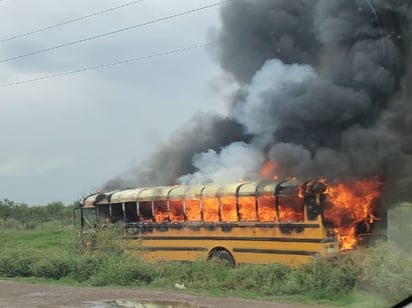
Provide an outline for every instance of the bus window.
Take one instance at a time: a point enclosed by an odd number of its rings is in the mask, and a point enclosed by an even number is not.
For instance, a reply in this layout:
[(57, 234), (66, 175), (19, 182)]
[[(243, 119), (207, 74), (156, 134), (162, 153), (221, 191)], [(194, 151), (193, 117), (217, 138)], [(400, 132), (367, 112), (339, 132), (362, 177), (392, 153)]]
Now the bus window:
[(137, 222), (138, 220), (137, 210), (137, 206), (136, 202), (126, 202), (125, 205), (126, 222)]
[(124, 220), (123, 206), (122, 203), (115, 203), (117, 204), (112, 204), (110, 205), (111, 209), (111, 222), (115, 223), (115, 222)]
[(184, 215), (183, 200), (179, 199), (175, 199), (177, 200), (169, 200), (170, 210), (170, 220), (173, 221), (184, 221)]
[(167, 200), (157, 200), (159, 201), (154, 201), (154, 211), (155, 221), (160, 222), (168, 221), (169, 219), (169, 213), (168, 211)]
[(192, 221), (201, 221), (200, 199), (187, 199), (186, 201), (185, 199), (186, 212), (186, 216), (187, 220)]
[(139, 202), (139, 210), (140, 220), (145, 221), (153, 221), (152, 204), (152, 202), (150, 201), (141, 201), (143, 202)]
[(94, 229), (96, 225), (96, 213), (95, 208), (83, 208), (82, 211), (82, 221), (81, 223), (83, 228), (86, 229)]
[(98, 221), (102, 223), (107, 222), (108, 218), (109, 220), (110, 214), (109, 205), (105, 204), (106, 205), (96, 205), (97, 216)]
[(270, 194), (262, 194), (257, 197), (258, 211), (258, 220), (261, 221), (275, 221), (275, 216), (276, 218), (275, 211), (275, 199), (274, 195)]
[(221, 211), (221, 220), (225, 222), (229, 222), (238, 221), (237, 212), (236, 201), (236, 197), (234, 196), (228, 196), (226, 197), (220, 197)]
[(239, 216), (239, 220), (242, 221), (256, 221), (256, 200), (254, 196), (242, 196), (238, 198)]
[(296, 195), (297, 196), (279, 196), (278, 201), (279, 221), (284, 222), (299, 222), (304, 220), (304, 199)]
[(202, 202), (203, 210), (203, 220), (206, 222), (218, 222), (219, 220), (219, 214), (218, 210), (219, 202), (218, 198), (204, 198), (202, 199), (203, 203)]

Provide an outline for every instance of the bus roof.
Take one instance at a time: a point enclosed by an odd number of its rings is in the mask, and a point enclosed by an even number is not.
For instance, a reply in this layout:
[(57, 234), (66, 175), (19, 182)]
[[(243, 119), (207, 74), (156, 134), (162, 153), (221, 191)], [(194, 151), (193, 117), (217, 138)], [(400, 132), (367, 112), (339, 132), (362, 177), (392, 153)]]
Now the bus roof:
[(149, 201), (173, 199), (189, 199), (208, 198), (228, 196), (254, 196), (262, 194), (276, 194), (279, 189), (290, 187), (296, 187), (302, 185), (302, 182), (292, 179), (281, 181), (244, 181), (225, 184), (219, 184), (215, 183), (205, 184), (186, 185), (164, 186), (136, 188), (115, 191), (107, 193), (98, 193), (87, 197), (82, 200), (83, 207), (92, 207), (98, 204), (123, 203), (130, 202)]

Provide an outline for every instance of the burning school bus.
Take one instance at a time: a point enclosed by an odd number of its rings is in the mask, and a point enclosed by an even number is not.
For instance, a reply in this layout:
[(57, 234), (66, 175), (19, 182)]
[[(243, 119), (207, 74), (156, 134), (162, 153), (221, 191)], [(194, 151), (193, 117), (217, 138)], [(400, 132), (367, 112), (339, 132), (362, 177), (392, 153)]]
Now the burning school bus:
[(81, 201), (79, 217), (83, 231), (88, 233), (98, 226), (113, 222), (122, 227), (122, 238), (129, 240), (128, 249), (138, 250), (149, 260), (193, 261), (199, 259), (223, 259), (234, 265), (249, 263), (268, 263), (279, 262), (296, 265), (306, 262), (313, 256), (333, 256), (339, 249), (336, 233), (332, 228), (324, 226), (323, 210), (327, 202), (327, 185), (322, 181), (299, 182), (296, 178), (283, 181), (248, 181), (222, 185), (215, 184), (184, 186), (166, 186), (129, 189), (90, 195)]

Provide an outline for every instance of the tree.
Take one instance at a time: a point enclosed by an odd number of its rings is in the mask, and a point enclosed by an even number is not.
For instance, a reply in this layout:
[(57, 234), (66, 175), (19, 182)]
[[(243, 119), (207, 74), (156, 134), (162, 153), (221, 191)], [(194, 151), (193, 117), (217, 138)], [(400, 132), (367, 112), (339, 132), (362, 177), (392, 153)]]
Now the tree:
[(64, 212), (65, 206), (62, 202), (58, 201), (60, 202), (53, 202), (46, 205), (45, 208), (46, 215), (54, 217), (60, 217), (63, 213)]
[(2, 199), (4, 200), (0, 200), (0, 218), (1, 218), (3, 223), (3, 227), (4, 227), (6, 223), (8, 218), (12, 216), (13, 210), (15, 208), (15, 204), (13, 201), (6, 199)]

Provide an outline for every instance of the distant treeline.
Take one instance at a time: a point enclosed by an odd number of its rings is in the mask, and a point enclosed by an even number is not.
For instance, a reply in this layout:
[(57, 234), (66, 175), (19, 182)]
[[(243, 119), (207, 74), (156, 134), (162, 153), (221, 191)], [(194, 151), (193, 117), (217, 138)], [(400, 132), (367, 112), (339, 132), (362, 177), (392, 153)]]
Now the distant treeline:
[(0, 222), (3, 226), (7, 224), (10, 219), (16, 221), (23, 225), (25, 225), (33, 221), (33, 219), (40, 219), (46, 221), (52, 219), (60, 219), (64, 218), (67, 219), (73, 216), (73, 210), (74, 204), (66, 205), (62, 202), (52, 202), (45, 205), (30, 206), (24, 203), (17, 203), (8, 199), (4, 199), (0, 201)]

